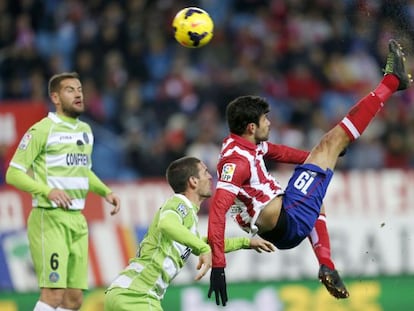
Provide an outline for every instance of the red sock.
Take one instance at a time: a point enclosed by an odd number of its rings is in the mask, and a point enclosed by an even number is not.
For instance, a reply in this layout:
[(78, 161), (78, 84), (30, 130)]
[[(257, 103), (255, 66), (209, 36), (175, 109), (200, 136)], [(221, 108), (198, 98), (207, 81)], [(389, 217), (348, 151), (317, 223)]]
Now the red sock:
[(381, 82), (373, 92), (363, 98), (355, 105), (351, 108), (347, 115), (339, 124), (344, 130), (348, 136), (352, 141), (358, 138), (363, 132), (377, 113), (383, 106), (385, 101), (397, 90), (399, 83), (398, 78), (391, 74), (389, 74), (384, 76)]
[(324, 214), (320, 214), (311, 233), (308, 237), (310, 241), (313, 248), (315, 254), (320, 265), (324, 264), (331, 269), (335, 269), (334, 263), (331, 258), (331, 253), (329, 235), (327, 229), (326, 222), (326, 218)]

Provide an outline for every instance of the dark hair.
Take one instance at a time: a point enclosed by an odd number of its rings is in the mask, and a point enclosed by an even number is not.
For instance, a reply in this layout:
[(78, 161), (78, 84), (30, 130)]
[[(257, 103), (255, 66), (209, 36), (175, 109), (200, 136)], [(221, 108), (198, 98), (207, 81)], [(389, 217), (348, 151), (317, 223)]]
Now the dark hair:
[(60, 90), (60, 82), (66, 79), (79, 79), (79, 77), (78, 73), (74, 72), (64, 72), (62, 73), (53, 75), (50, 79), (48, 85), (48, 94), (51, 95), (51, 93), (56, 92)]
[(226, 116), (229, 129), (231, 133), (238, 135), (242, 135), (245, 131), (248, 124), (253, 123), (259, 125), (259, 121), (261, 116), (269, 112), (269, 105), (265, 99), (257, 96), (247, 95), (249, 96), (244, 96), (238, 97), (229, 103), (226, 109)]
[(175, 193), (182, 193), (186, 191), (187, 187), (187, 182), (191, 176), (199, 177), (199, 170), (198, 165), (201, 161), (200, 159), (193, 157), (182, 157), (170, 163), (166, 171), (166, 177), (169, 184)]

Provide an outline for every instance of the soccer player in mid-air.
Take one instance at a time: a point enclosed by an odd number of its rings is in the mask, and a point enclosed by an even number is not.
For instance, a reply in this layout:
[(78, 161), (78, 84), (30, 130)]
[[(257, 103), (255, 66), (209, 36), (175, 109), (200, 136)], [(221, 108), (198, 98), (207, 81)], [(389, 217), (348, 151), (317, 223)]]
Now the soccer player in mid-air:
[[(199, 280), (207, 273), (211, 266), (211, 248), (206, 242), (206, 238), (201, 238), (198, 231), (198, 215), (200, 204), (212, 195), (212, 177), (204, 163), (196, 157), (184, 157), (169, 163), (166, 174), (167, 180), (174, 193), (157, 212), (144, 238), (140, 244), (136, 256), (130, 260), (129, 264), (113, 281), (105, 293), (104, 311), (162, 311), (161, 302), (170, 283), (178, 274), (192, 253), (199, 256), (199, 262), (196, 268), (200, 270), (194, 280)], [(251, 248), (259, 252), (263, 251), (270, 252), (275, 250), (273, 244), (261, 238), (234, 237), (225, 240), (224, 251), (228, 252), (243, 249)]]
[(120, 209), (120, 199), (95, 174), (92, 170), (91, 156), (93, 147), (93, 134), (89, 125), (78, 119), (85, 109), (82, 86), (77, 73), (59, 73), (49, 79), (49, 96), (56, 109), (31, 127), (22, 138), (6, 172), (6, 182), (33, 195), (33, 208), (29, 216), (27, 225), (30, 250), (40, 289), (40, 297), (35, 306), (33, 311), (72, 310), (79, 310), (82, 304), (83, 292), (88, 286), (88, 228), (86, 220), (82, 212), (88, 192), (91, 191), (105, 198), (107, 202), (113, 205), (111, 215), (117, 214)]
[[(215, 194), (212, 199), (209, 212), (208, 239), (213, 255), (208, 298), (214, 293), (217, 305), (226, 305), (228, 300), (225, 276), (224, 234), (227, 211), (236, 203), (239, 212), (235, 219), (243, 229), (272, 242), (278, 249), (289, 249), (295, 247), (311, 234), (320, 219), (322, 204), (338, 158), (348, 145), (360, 136), (387, 100), (394, 92), (408, 88), (412, 82), (410, 75), (406, 73), (404, 64), (405, 60), (401, 46), (394, 40), (390, 40), (384, 77), (375, 90), (360, 100), (337, 125), (323, 136), (320, 141), (311, 151), (304, 162), (296, 167), (285, 190), (281, 189), (280, 185), (267, 171), (264, 160), (276, 156), (278, 147), (268, 142), (270, 125), (267, 115), (270, 106), (263, 98), (252, 96), (243, 96), (235, 99), (227, 105), (226, 114), (230, 135), (224, 139), (217, 168), (218, 180)], [(336, 271), (322, 265), (318, 276), (331, 294), (338, 298), (346, 298), (348, 294)]]

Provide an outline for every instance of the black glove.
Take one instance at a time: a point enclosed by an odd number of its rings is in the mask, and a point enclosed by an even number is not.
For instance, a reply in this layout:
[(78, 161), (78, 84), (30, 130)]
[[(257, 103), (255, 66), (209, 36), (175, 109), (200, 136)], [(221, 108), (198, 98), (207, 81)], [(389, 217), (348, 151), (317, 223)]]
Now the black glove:
[(220, 305), (220, 297), (223, 306), (226, 306), (226, 303), (228, 300), (225, 275), (224, 268), (213, 268), (211, 269), (210, 280), (210, 286), (208, 294), (208, 298), (211, 298), (211, 295), (214, 290), (216, 302), (217, 305)]

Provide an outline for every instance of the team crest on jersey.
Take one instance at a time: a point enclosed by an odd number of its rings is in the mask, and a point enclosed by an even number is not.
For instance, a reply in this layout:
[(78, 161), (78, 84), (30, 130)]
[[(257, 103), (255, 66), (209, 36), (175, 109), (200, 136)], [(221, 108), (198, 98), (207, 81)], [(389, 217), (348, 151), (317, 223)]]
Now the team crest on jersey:
[(89, 138), (87, 133), (85, 131), (83, 134), (83, 139), (87, 145), (89, 142)]
[(55, 283), (59, 281), (60, 277), (58, 273), (56, 272), (51, 272), (49, 276), (49, 281)]
[(26, 150), (32, 137), (32, 135), (28, 133), (26, 133), (22, 138), (19, 144), (18, 148), (24, 150)]
[(230, 181), (232, 180), (236, 167), (236, 164), (232, 163), (227, 163), (223, 166), (220, 178), (220, 180), (229, 182)]
[(179, 206), (177, 208), (177, 212), (182, 215), (183, 219), (188, 213), (188, 211), (185, 205), (183, 204), (179, 204)]

